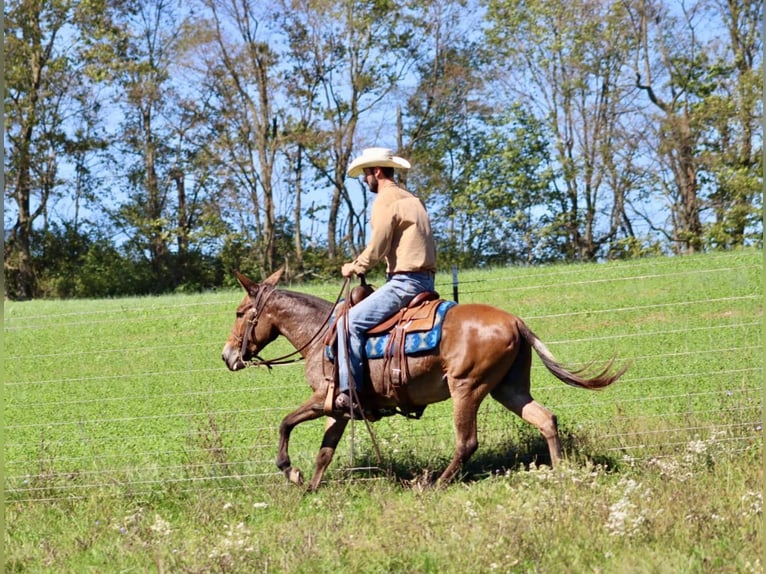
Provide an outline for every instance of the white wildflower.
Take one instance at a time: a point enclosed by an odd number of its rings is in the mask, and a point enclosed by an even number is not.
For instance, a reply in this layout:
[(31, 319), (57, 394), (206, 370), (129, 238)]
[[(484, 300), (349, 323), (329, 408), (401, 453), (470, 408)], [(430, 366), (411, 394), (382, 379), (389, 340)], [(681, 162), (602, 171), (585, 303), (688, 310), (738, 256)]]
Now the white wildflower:
[(661, 477), (673, 479), (683, 482), (693, 477), (693, 475), (688, 465), (681, 462), (675, 459), (669, 458), (652, 458), (647, 462), (647, 466), (655, 468), (659, 471)]
[(170, 534), (171, 530), (170, 524), (160, 516), (156, 513), (155, 515), (154, 523), (153, 523), (150, 528), (154, 533), (160, 536), (167, 536)]
[(687, 451), (694, 454), (703, 454), (707, 452), (707, 448), (708, 446), (706, 441), (699, 440), (695, 440), (688, 443), (687, 447)]
[(224, 526), (225, 534), (220, 537), (218, 542), (210, 552), (209, 557), (215, 559), (223, 559), (228, 562), (232, 562), (238, 555), (255, 552), (255, 548), (252, 544), (252, 533), (244, 523), (239, 523), (234, 527), (227, 525)]
[(636, 505), (627, 498), (623, 498), (610, 506), (609, 516), (607, 521), (606, 528), (612, 536), (625, 536), (630, 537), (637, 533), (640, 527), (645, 521), (644, 517), (639, 513)]
[(636, 534), (646, 521), (646, 517), (639, 507), (631, 499), (631, 495), (636, 495), (640, 500), (644, 500), (651, 494), (649, 490), (641, 491), (641, 484), (631, 479), (621, 481), (621, 484), (624, 488), (623, 496), (616, 502), (610, 506), (608, 520), (607, 518), (606, 528), (612, 536), (625, 536), (630, 537)]
[(624, 454), (622, 458), (622, 462), (631, 468), (635, 468), (637, 459), (627, 454)]
[(759, 515), (762, 511), (762, 493), (755, 491), (748, 491), (742, 496), (741, 501), (745, 507), (742, 513), (744, 517)]

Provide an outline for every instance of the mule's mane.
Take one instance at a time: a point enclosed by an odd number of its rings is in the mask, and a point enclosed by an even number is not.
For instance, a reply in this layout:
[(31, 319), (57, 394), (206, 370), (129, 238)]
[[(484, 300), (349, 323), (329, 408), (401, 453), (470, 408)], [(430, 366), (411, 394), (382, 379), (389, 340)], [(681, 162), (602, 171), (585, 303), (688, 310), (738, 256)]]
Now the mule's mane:
[(333, 304), (333, 303), (319, 297), (305, 293), (282, 289), (276, 289), (276, 295), (280, 295), (285, 296), (293, 302), (296, 302), (300, 305), (308, 307), (318, 312), (328, 313)]
[(275, 309), (274, 313), (278, 318), (281, 333), (300, 346), (299, 339), (305, 335), (314, 336), (320, 330), (324, 329), (332, 311), (334, 304), (316, 296), (294, 291), (279, 289), (275, 289), (271, 299)]

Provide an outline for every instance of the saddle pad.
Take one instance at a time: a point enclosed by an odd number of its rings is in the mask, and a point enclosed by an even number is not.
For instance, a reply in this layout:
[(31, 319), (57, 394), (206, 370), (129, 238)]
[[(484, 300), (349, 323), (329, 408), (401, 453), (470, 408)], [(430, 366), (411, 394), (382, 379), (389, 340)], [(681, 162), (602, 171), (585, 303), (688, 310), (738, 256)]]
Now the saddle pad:
[[(405, 351), (406, 355), (432, 350), (437, 347), (441, 339), (443, 319), (447, 311), (457, 303), (453, 301), (442, 300), (436, 309), (433, 326), (430, 330), (407, 333), (405, 339)], [(371, 359), (383, 358), (390, 336), (390, 332), (382, 335), (371, 336), (367, 338), (365, 348), (366, 358)], [(332, 347), (326, 346), (326, 354), (329, 360), (334, 360), (334, 353)], [(332, 321), (336, 318), (333, 314)]]

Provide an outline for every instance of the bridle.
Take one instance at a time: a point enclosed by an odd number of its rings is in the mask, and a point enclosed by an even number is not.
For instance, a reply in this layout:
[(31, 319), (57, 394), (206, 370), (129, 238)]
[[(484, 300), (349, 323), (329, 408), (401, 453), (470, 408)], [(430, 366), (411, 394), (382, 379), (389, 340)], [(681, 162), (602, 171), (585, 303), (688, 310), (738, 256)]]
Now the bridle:
[[(245, 328), (242, 336), (236, 336), (240, 341), (240, 358), (244, 357), (246, 351), (250, 342), (251, 335), (257, 326), (260, 315), (264, 308), (266, 303), (275, 290), (272, 286), (263, 297), (264, 290), (261, 286), (256, 296), (254, 304), (248, 311), (248, 316), (245, 320)], [(262, 359), (257, 354), (247, 362), (242, 359), (246, 366), (256, 366), (259, 364), (266, 364), (270, 367), (269, 362)]]
[(261, 285), (257, 294), (253, 305), (248, 312), (248, 316), (245, 320), (246, 326), (242, 336), (235, 335), (235, 338), (240, 340), (240, 358), (246, 367), (266, 366), (270, 369), (276, 365), (284, 365), (299, 362), (303, 359), (302, 352), (309, 347), (321, 336), (330, 320), (334, 310), (347, 288), (350, 280), (346, 278), (340, 292), (326, 317), (314, 335), (303, 345), (298, 349), (279, 357), (271, 359), (264, 359), (256, 354), (246, 362), (243, 358), (256, 328), (260, 317), (270, 297), (277, 289), (271, 285), (267, 290)]

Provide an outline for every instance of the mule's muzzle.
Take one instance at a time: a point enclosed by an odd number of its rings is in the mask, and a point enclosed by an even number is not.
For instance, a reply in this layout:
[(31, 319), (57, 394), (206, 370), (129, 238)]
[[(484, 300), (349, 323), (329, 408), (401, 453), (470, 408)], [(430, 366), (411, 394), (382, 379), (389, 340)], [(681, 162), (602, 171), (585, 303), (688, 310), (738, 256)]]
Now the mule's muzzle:
[(237, 347), (227, 343), (224, 347), (222, 353), (222, 358), (229, 370), (236, 371), (246, 368), (246, 364), (243, 360), (240, 351)]

